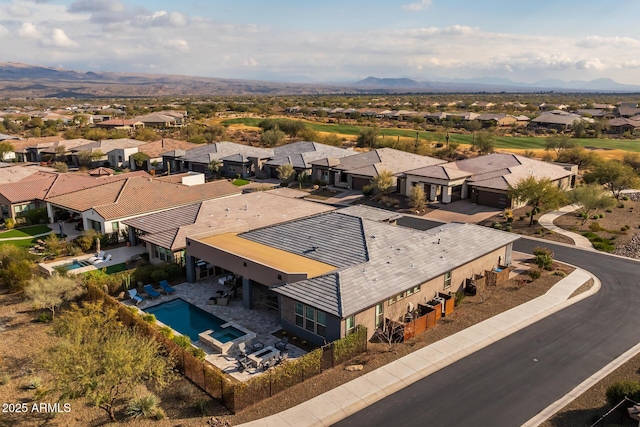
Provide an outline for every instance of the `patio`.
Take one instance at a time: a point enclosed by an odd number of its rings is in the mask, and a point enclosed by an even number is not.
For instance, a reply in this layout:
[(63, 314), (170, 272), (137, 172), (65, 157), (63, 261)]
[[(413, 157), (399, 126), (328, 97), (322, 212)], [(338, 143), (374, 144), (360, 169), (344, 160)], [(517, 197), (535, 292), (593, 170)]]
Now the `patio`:
[[(228, 322), (237, 324), (256, 334), (253, 343), (259, 342), (263, 344), (264, 349), (274, 346), (281, 340), (272, 334), (281, 329), (276, 312), (258, 308), (250, 309), (243, 308), (242, 297), (230, 298), (228, 305), (208, 305), (209, 298), (216, 295), (216, 291), (225, 291), (229, 290), (218, 282), (220, 276), (214, 276), (192, 284), (187, 282), (174, 286), (175, 294), (162, 296), (153, 300), (148, 297), (137, 307), (142, 310), (178, 298), (182, 299), (196, 306), (205, 311), (221, 318)], [(240, 372), (238, 360), (240, 356), (239, 350), (235, 347), (231, 348), (228, 354), (217, 353), (209, 345), (198, 342), (193, 342), (194, 345), (202, 349), (206, 354), (205, 360), (241, 381), (246, 381), (256, 374), (260, 374), (265, 371), (254, 367)], [(300, 357), (307, 352), (289, 343), (287, 349), (289, 359)], [(131, 304), (129, 299), (126, 304)]]
[[(123, 263), (135, 256), (140, 255), (146, 252), (146, 248), (142, 245), (138, 245), (136, 246), (124, 246), (106, 250), (105, 252), (111, 255), (111, 259), (94, 265), (88, 265), (84, 267), (76, 268), (68, 271), (71, 274), (79, 274), (94, 270), (103, 268)], [(95, 255), (95, 253), (90, 254), (85, 254), (74, 257), (67, 257), (63, 259), (48, 263), (40, 263), (39, 266), (51, 275), (55, 272), (55, 267), (68, 264), (74, 261), (85, 261)]]

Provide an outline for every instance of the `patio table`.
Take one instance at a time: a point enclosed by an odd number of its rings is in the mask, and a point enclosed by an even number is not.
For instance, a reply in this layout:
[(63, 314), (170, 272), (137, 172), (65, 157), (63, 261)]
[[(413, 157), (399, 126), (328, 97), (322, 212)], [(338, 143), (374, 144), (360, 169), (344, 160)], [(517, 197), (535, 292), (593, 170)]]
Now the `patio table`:
[(257, 367), (277, 357), (280, 353), (280, 351), (271, 346), (268, 346), (263, 349), (257, 352), (249, 355), (248, 358), (252, 363), (254, 367)]

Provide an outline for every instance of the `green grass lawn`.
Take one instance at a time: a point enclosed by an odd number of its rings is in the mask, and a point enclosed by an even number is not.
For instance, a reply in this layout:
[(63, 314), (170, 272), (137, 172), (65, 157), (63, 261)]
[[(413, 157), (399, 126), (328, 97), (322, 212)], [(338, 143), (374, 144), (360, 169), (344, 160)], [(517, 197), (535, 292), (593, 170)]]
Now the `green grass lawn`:
[(49, 232), (52, 231), (48, 226), (44, 225), (35, 225), (11, 230), (6, 232), (0, 233), (0, 239), (22, 237), (28, 237)]
[(27, 239), (13, 240), (0, 240), (0, 245), (4, 244), (8, 244), (13, 245), (19, 247), (30, 247), (36, 245), (37, 243), (38, 238), (25, 238)]
[[(580, 138), (571, 140), (584, 147), (608, 150), (614, 149), (640, 153), (640, 140)], [(542, 137), (494, 137), (495, 147), (499, 149), (544, 149), (546, 144), (546, 138)], [(443, 137), (435, 132), (420, 131), (408, 129), (380, 128), (380, 135), (384, 137), (404, 137), (415, 138), (417, 132), (420, 139), (434, 141), (439, 141)], [(351, 125), (324, 123), (306, 123), (309, 128), (322, 132), (330, 132), (348, 135), (358, 135), (362, 127)], [(262, 119), (254, 118), (237, 118), (224, 120), (222, 124), (242, 124), (255, 128)], [(473, 134), (460, 134), (450, 133), (450, 141), (471, 145), (473, 141)]]
[(232, 181), (232, 184), (236, 186), (243, 186), (249, 184), (249, 180), (239, 178)]

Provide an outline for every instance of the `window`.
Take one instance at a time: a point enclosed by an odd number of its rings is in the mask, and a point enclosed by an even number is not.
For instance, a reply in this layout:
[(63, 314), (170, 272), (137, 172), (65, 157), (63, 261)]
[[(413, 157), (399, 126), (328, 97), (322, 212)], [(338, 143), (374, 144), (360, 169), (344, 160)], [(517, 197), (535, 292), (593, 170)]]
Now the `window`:
[(383, 326), (384, 314), (384, 307), (383, 303), (380, 303), (376, 305), (375, 312), (375, 324), (376, 328), (381, 327)]
[(119, 222), (112, 222), (112, 228), (113, 232), (118, 232), (119, 230)]
[(421, 287), (419, 284), (417, 287), (416, 285), (413, 289), (413, 293), (418, 293), (420, 291)]
[(315, 308), (296, 302), (295, 305), (295, 322), (296, 326), (303, 328), (317, 335), (324, 337), (326, 336), (326, 313), (315, 309)]
[(388, 302), (389, 304), (390, 305), (395, 303), (395, 302), (399, 301), (404, 298), (404, 292), (402, 292), (390, 298)]
[(450, 288), (452, 279), (451, 275), (451, 271), (447, 272), (446, 272), (444, 276), (444, 289)]
[(348, 317), (347, 316), (345, 323), (345, 336), (350, 334), (354, 332), (355, 328), (355, 316), (353, 315)]

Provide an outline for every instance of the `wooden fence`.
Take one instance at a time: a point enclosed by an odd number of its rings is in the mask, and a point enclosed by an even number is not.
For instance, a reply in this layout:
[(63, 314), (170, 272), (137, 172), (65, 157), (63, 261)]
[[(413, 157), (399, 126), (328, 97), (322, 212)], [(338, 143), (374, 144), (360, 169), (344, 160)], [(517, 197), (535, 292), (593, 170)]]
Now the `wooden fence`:
[(340, 340), (335, 341), (295, 359), (288, 360), (245, 382), (241, 382), (208, 362), (199, 359), (160, 333), (157, 327), (146, 322), (142, 318), (95, 286), (88, 285), (88, 299), (94, 302), (99, 301), (116, 308), (122, 322), (127, 326), (134, 327), (140, 332), (156, 339), (176, 361), (176, 366), (180, 373), (189, 379), (200, 388), (233, 412), (238, 412), (318, 374), (327, 369), (332, 368), (345, 362), (367, 350), (367, 329), (359, 325), (354, 333)]

